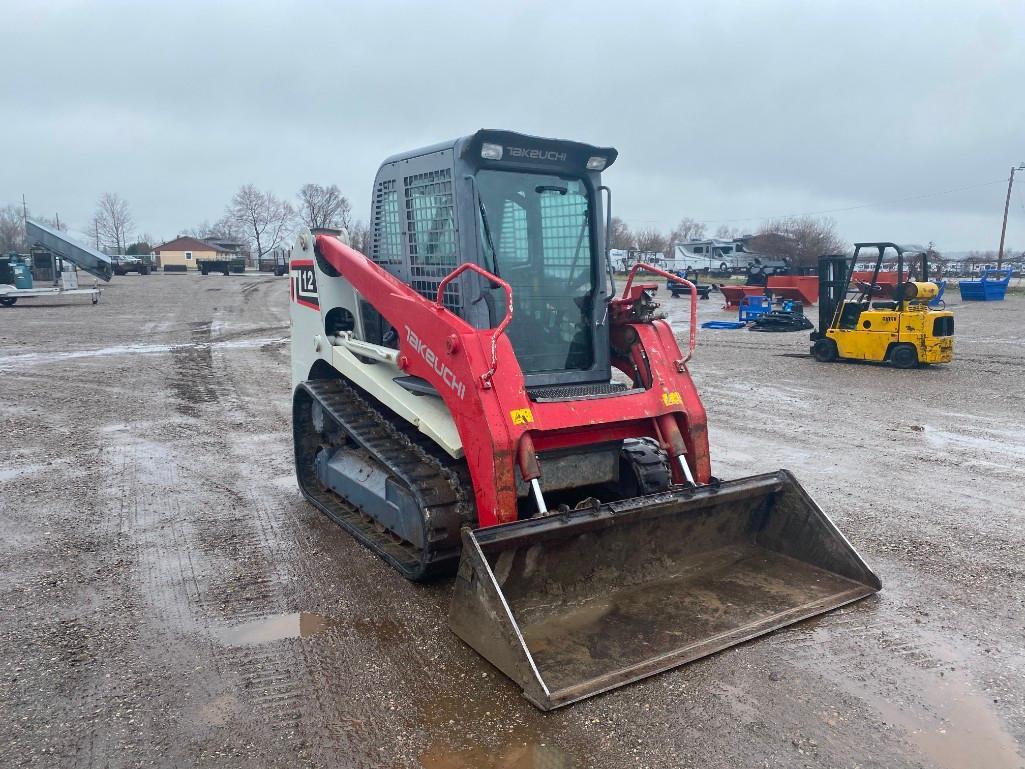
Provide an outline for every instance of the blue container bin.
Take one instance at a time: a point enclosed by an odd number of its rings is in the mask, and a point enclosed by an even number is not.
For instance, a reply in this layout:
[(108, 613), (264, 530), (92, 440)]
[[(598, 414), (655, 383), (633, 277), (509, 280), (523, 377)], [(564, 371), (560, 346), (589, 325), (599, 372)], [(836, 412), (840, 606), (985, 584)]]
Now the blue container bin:
[(1004, 301), (1006, 291), (1012, 272), (1011, 268), (1004, 268), (1000, 269), (984, 269), (981, 280), (959, 281), (960, 294), (963, 301)]
[(739, 305), (738, 320), (744, 322), (752, 321), (761, 316), (769, 313), (772, 309), (772, 301), (770, 297), (762, 295), (747, 295), (742, 298)]

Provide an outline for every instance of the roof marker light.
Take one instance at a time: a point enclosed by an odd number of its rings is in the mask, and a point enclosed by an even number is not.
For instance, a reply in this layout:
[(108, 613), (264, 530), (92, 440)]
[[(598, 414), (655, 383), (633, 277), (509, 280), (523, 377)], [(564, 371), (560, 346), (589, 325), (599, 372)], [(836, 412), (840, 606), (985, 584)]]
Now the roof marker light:
[(503, 155), (503, 149), (502, 145), (489, 143), (483, 143), (481, 150), (481, 158), (488, 160), (501, 160)]
[(586, 163), (586, 169), (593, 171), (602, 171), (606, 167), (607, 159), (601, 156), (591, 156)]

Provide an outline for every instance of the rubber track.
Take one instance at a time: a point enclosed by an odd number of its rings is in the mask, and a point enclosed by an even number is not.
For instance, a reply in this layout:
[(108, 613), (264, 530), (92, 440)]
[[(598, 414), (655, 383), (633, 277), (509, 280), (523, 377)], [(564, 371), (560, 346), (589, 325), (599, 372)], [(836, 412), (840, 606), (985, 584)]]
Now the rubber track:
[[(304, 494), (311, 502), (409, 579), (421, 580), (454, 572), (458, 564), (461, 526), (476, 524), (476, 514), (465, 461), (452, 459), (413, 426), (387, 413), (359, 390), (342, 379), (306, 381), (294, 397), (293, 418), (297, 478)], [(325, 437), (315, 431), (311, 414), (311, 400), (316, 400), (349, 440), (365, 450), (410, 492), (420, 507), (426, 547), (422, 549), (385, 531), (343, 498), (323, 486), (317, 478), (314, 465), (317, 450), (325, 444)]]
[(646, 438), (625, 440), (621, 452), (621, 456), (631, 467), (637, 480), (639, 496), (665, 491), (671, 485), (671, 475), (666, 454), (655, 441)]

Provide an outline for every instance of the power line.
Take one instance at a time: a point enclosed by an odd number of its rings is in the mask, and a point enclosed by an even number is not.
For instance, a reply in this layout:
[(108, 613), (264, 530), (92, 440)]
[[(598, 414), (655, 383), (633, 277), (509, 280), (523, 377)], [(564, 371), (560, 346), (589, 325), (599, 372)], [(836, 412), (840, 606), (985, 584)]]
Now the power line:
[[(852, 206), (799, 213), (770, 216), (755, 216), (742, 218), (722, 219), (696, 219), (695, 221), (702, 224), (721, 224), (778, 219), (789, 219), (802, 217), (844, 212), (894, 204), (904, 202), (942, 196), (959, 192), (1005, 183), (1007, 179), (999, 179), (990, 181), (934, 192)], [(655, 220), (630, 220), (631, 223), (655, 223)]]

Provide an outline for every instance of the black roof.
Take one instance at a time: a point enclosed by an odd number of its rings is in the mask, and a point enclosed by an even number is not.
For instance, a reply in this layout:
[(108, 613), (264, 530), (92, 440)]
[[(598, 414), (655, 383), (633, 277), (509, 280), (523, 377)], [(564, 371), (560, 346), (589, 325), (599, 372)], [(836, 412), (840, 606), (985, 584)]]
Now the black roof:
[(605, 169), (614, 162), (618, 156), (618, 151), (611, 147), (604, 147), (568, 140), (539, 137), (501, 129), (481, 129), (472, 134), (456, 139), (393, 155), (386, 159), (383, 164), (393, 163), (451, 149), (460, 155), (474, 154), (479, 156), (480, 146), (484, 143), (500, 144), (504, 147), (513, 146), (520, 147), (557, 146), (560, 150), (586, 158), (592, 156), (600, 155), (607, 158)]

